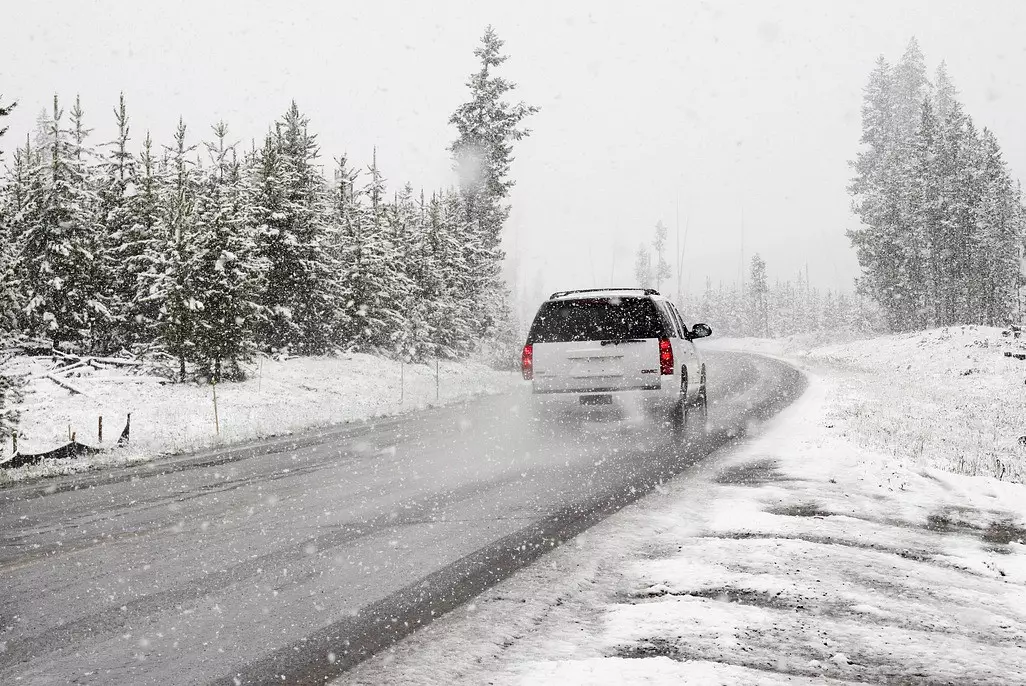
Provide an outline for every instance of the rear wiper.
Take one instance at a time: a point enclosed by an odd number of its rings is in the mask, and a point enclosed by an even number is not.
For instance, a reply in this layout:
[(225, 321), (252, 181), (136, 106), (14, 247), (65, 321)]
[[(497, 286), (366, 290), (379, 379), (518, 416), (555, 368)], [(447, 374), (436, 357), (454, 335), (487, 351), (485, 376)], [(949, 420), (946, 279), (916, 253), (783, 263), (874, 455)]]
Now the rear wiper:
[(634, 339), (615, 339), (603, 340), (599, 343), (603, 346), (610, 345), (617, 345), (625, 343), (635, 343), (644, 342), (644, 339), (632, 338)]

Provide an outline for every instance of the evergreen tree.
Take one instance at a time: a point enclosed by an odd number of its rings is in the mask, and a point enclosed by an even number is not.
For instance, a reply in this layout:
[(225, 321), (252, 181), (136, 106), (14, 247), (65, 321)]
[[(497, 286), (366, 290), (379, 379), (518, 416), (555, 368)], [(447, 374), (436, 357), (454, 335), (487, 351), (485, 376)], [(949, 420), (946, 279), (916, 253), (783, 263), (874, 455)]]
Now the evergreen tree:
[(939, 65), (936, 71), (934, 90), (934, 106), (936, 117), (939, 121), (945, 121), (950, 113), (953, 107), (958, 100), (958, 92), (947, 72), (946, 62), (942, 60)]
[[(470, 99), (458, 107), (448, 121), (457, 128), (458, 137), (449, 148), (458, 180), (467, 222), (482, 248), (478, 256), (485, 261), (480, 265), (471, 264), (471, 269), (478, 277), (472, 296), (484, 307), (489, 300), (502, 306), (505, 290), (501, 283), (500, 266), (504, 257), (501, 248), (501, 230), (511, 211), (507, 199), (515, 183), (509, 175), (513, 159), (513, 144), (530, 134), (529, 130), (520, 126), (524, 120), (539, 109), (521, 102), (512, 105), (504, 98), (515, 88), (515, 84), (493, 73), (508, 59), (502, 52), (504, 42), (500, 40), (492, 27), (488, 26), (474, 55), (480, 61), (480, 69), (471, 75), (467, 83), (470, 93)], [(498, 312), (485, 312), (483, 323), (486, 327), (497, 321)]]
[(971, 266), (979, 300), (980, 322), (993, 326), (1007, 324), (1018, 310), (1017, 293), (1023, 282), (1019, 261), (1024, 231), (1021, 199), (1009, 174), (996, 138), (991, 131), (984, 129), (981, 142), (980, 173), (982, 196), (974, 211), (973, 224), (980, 229), (975, 263)]
[(135, 272), (130, 266), (134, 261), (141, 246), (135, 239), (136, 220), (131, 210), (131, 197), (137, 190), (136, 166), (134, 156), (128, 149), (130, 130), (123, 93), (114, 112), (118, 132), (116, 139), (108, 144), (109, 152), (103, 164), (103, 174), (99, 189), (99, 230), (95, 280), (100, 290), (99, 296), (111, 311), (110, 329), (100, 335), (106, 349), (114, 349), (130, 344), (139, 328), (129, 318), (137, 289)]
[(293, 102), (274, 132), (267, 136), (252, 178), (254, 218), (258, 229), (257, 242), (261, 257), (269, 264), (263, 301), (268, 315), (261, 334), (261, 341), (271, 348), (305, 354), (325, 352), (330, 346), (336, 326), (335, 317), (339, 307), (336, 276), (338, 266), (329, 262), (331, 241), (325, 220), (327, 213), (325, 181), (316, 164), (319, 155), (316, 136), (308, 132), (308, 121)]
[(747, 313), (748, 335), (756, 336), (769, 337), (769, 290), (767, 282), (766, 263), (757, 252), (751, 259), (750, 272), (747, 286)]
[(462, 239), (467, 228), (465, 214), (460, 206), (460, 196), (454, 191), (433, 195), (427, 211), (426, 243), (431, 267), (425, 270), (424, 298), (427, 305), (427, 319), (436, 356), (455, 358), (469, 352), (476, 324), (473, 313), (474, 305), (467, 286), (469, 271)]
[(862, 268), (859, 289), (881, 305), (890, 330), (908, 330), (943, 324), (995, 322), (1009, 311), (997, 303), (1017, 300), (1018, 269), (1012, 267), (1022, 243), (1022, 202), (1000, 160), (1000, 151), (992, 134), (980, 134), (971, 117), (963, 109), (943, 63), (939, 66), (932, 96), (921, 53), (914, 39), (897, 67), (890, 71), (882, 57), (872, 73), (864, 95), (862, 148), (854, 164), (855, 176), (849, 189), (862, 226), (849, 232)]
[(196, 235), (189, 261), (189, 268), (197, 301), (193, 317), (194, 359), (213, 382), (243, 378), (239, 362), (247, 360), (255, 349), (254, 328), (261, 310), (259, 303), (264, 265), (257, 255), (253, 229), (245, 213), (240, 168), (233, 146), (227, 143), (228, 127), (222, 122), (213, 127), (215, 141), (206, 145), (212, 163), (198, 189), (196, 201), (195, 226)]
[(94, 323), (107, 317), (106, 308), (96, 298), (94, 254), (95, 224), (92, 214), (96, 195), (89, 189), (80, 115), (77, 128), (68, 130), (63, 127), (63, 113), (55, 95), (52, 118), (48, 122), (47, 147), (44, 160), (32, 172), (25, 209), (15, 227), (22, 240), (22, 259), (25, 271), (27, 298), (26, 312), (31, 330), (51, 337), (55, 345), (89, 346)]
[[(0, 94), (0, 117), (9, 116), (12, 111), (14, 110), (17, 105), (17, 101), (14, 101), (7, 105), (3, 104), (2, 94)], [(8, 131), (8, 127), (4, 126), (0, 126), (0, 138)]]
[(196, 251), (196, 218), (195, 207), (199, 183), (194, 163), (190, 158), (196, 146), (187, 144), (187, 127), (180, 118), (175, 134), (173, 147), (165, 148), (167, 159), (161, 189), (158, 240), (153, 242), (149, 252), (144, 258), (149, 268), (139, 276), (142, 298), (140, 305), (156, 311), (156, 319), (153, 325), (156, 341), (169, 353), (178, 360), (180, 381), (185, 382), (187, 373), (186, 362), (193, 357), (196, 349), (195, 334), (197, 311), (200, 306), (192, 259)]
[(394, 346), (402, 341), (397, 340), (396, 333), (403, 330), (403, 318), (400, 311), (407, 288), (395, 243), (390, 234), (389, 217), (390, 209), (385, 200), (385, 181), (378, 167), (375, 153), (369, 172), (369, 182), (353, 199), (344, 229), (346, 251), (344, 255), (345, 275), (343, 280), (351, 329), (347, 337), (358, 349), (395, 351)]
[(655, 263), (653, 269), (656, 289), (660, 290), (662, 280), (670, 278), (672, 271), (670, 265), (665, 257), (668, 231), (666, 226), (660, 220), (656, 222), (653, 244), (653, 248), (655, 256)]
[(166, 190), (166, 172), (158, 168), (159, 163), (153, 152), (151, 135), (147, 132), (138, 161), (135, 187), (126, 184), (124, 191), (130, 221), (120, 243), (113, 251), (119, 264), (118, 278), (115, 282), (116, 291), (122, 299), (121, 335), (127, 344), (134, 347), (151, 345), (161, 317), (161, 299), (156, 276), (165, 265), (165, 258), (170, 255), (169, 249), (171, 236), (166, 219), (164, 201), (168, 196)]
[(646, 246), (643, 244), (638, 247), (635, 257), (634, 274), (637, 285), (642, 288), (652, 288), (655, 281), (655, 275), (653, 272), (651, 255)]

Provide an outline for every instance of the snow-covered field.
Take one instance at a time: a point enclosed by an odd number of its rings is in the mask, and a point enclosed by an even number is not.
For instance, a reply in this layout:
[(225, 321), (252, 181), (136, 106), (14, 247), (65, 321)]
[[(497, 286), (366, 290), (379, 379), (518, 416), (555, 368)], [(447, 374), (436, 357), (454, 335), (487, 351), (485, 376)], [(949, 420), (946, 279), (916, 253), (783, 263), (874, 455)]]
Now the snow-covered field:
[[(816, 684), (843, 683), (1026, 684), (1026, 486), (1010, 481), (1023, 467), (1014, 436), (1022, 433), (1022, 383), (1026, 364), (1002, 355), (1010, 346), (996, 329), (959, 329), (817, 347), (752, 341), (720, 342), (790, 358), (810, 374), (810, 390), (739, 451), (712, 456), (689, 473), (603, 522), (441, 620), (347, 674), (339, 683), (650, 684)], [(984, 473), (995, 458), (1008, 465), (1002, 478), (957, 474), (940, 466)]]
[[(98, 446), (98, 418), (103, 416), (104, 446), (114, 446), (131, 412), (130, 447), (103, 454), (0, 471), (0, 482), (149, 460), (164, 454), (192, 451), (257, 438), (396, 413), (508, 389), (519, 381), (519, 374), (493, 371), (482, 363), (441, 362), (438, 369), (438, 398), (436, 402), (436, 371), (434, 365), (407, 365), (372, 355), (356, 354), (337, 357), (293, 358), (283, 362), (268, 358), (253, 366), (246, 381), (217, 386), (218, 423), (215, 428), (213, 389), (210, 385), (137, 383), (126, 380), (99, 381), (100, 376), (127, 378), (120, 369), (95, 370), (88, 367), (67, 380), (85, 393), (75, 395), (46, 378), (47, 363), (24, 357), (12, 365), (12, 372), (30, 375), (22, 408), (20, 451), (26, 453), (44, 452), (67, 443), (72, 432), (80, 443)], [(2, 459), (10, 458), (11, 446), (8, 441)]]
[(834, 369), (841, 389), (833, 409), (835, 419), (844, 420), (845, 434), (857, 444), (889, 454), (892, 463), (934, 467), (969, 475), (987, 475), (1020, 482), (1026, 481), (1026, 447), (1018, 438), (1026, 435), (1026, 362), (1004, 354), (1026, 354), (1026, 339), (1012, 339), (997, 328), (965, 326), (818, 346), (813, 338), (776, 340), (738, 339), (715, 342), (720, 348), (749, 350), (791, 359), (801, 367)]

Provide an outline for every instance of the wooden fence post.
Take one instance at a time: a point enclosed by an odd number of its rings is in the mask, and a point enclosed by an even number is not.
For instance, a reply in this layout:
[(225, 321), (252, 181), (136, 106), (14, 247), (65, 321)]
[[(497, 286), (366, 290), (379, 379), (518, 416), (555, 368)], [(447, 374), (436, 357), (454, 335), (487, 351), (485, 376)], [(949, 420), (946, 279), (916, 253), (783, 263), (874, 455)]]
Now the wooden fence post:
[(214, 411), (215, 427), (215, 431), (216, 435), (219, 435), (219, 422), (217, 402), (216, 391), (216, 382), (212, 382), (213, 402)]

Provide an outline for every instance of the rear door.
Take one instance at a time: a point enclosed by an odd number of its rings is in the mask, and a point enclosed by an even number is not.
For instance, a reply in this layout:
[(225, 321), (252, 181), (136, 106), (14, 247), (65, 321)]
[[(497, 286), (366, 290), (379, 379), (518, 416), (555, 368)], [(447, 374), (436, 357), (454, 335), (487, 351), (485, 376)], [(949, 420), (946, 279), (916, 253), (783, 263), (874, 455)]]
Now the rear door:
[(534, 371), (534, 389), (536, 393), (581, 392), (608, 392), (660, 388), (660, 379), (658, 339), (664, 332), (662, 318), (652, 299), (640, 297), (604, 297), (554, 300), (544, 303), (534, 321), (528, 341), (533, 347)]
[(701, 361), (694, 343), (690, 338), (689, 330), (679, 312), (673, 303), (667, 303), (668, 307), (680, 327), (681, 335), (679, 346), (675, 343), (675, 353), (680, 355), (676, 358), (688, 369), (689, 373), (687, 394), (691, 397), (698, 393), (701, 383)]

